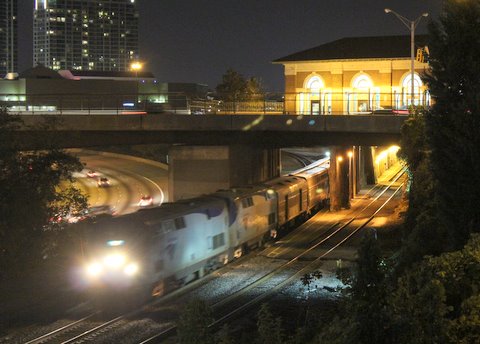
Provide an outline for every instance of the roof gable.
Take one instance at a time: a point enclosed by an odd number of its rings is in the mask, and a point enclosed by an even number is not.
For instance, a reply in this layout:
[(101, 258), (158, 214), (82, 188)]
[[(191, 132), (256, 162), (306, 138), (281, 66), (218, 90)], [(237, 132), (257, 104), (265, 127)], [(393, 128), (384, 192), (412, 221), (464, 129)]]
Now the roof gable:
[[(304, 61), (338, 60), (361, 59), (383, 59), (406, 58), (410, 57), (410, 35), (404, 35), (400, 36), (387, 36), (365, 37), (351, 37), (339, 39), (319, 46), (295, 53), (286, 56), (273, 61), (277, 63), (285, 62)], [(428, 36), (426, 35), (415, 35), (415, 47), (422, 47), (426, 45)]]

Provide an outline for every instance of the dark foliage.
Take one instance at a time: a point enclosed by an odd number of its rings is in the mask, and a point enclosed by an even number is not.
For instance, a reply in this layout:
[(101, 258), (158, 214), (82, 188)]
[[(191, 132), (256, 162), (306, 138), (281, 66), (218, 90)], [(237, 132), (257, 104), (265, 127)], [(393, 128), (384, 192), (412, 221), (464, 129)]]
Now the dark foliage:
[(222, 82), (216, 88), (217, 95), (223, 100), (229, 102), (262, 99), (264, 94), (260, 80), (254, 77), (247, 79), (241, 74), (231, 68), (230, 67), (222, 77)]
[(278, 317), (274, 317), (269, 308), (268, 304), (262, 304), (257, 316), (258, 317), (257, 324), (258, 335), (257, 344), (279, 344), (283, 343), (283, 330), (281, 324), (281, 319)]
[(430, 69), (425, 78), (435, 103), (431, 110), (427, 113), (426, 122), (427, 136), (430, 142), (432, 170), (435, 180), (438, 184), (435, 194), (437, 199), (439, 221), (448, 229), (450, 249), (460, 249), (468, 240), (470, 233), (478, 231), (480, 227), (480, 188), (479, 176), (480, 172), (480, 20), (480, 2), (471, 0), (461, 1), (447, 0), (445, 4), (445, 9), (437, 22), (432, 22), (430, 26)]
[(66, 223), (55, 223), (52, 219), (59, 215), (64, 215), (70, 212), (82, 211), (86, 206), (86, 198), (76, 189), (72, 185), (71, 172), (81, 170), (82, 166), (78, 159), (56, 149), (42, 151), (26, 152), (18, 151), (15, 142), (10, 139), (12, 131), (22, 124), (17, 117), (9, 115), (6, 111), (0, 111), (0, 118), (0, 185), (0, 270), (4, 277), (13, 273), (20, 274), (29, 267), (37, 266), (42, 260), (57, 255), (60, 243), (68, 234), (64, 231)]
[(339, 276), (345, 285), (339, 311), (333, 321), (324, 327), (318, 338), (318, 343), (389, 343), (388, 335), (389, 329), (389, 317), (387, 311), (387, 294), (386, 275), (388, 268), (382, 256), (379, 244), (373, 233), (366, 233), (362, 240), (356, 264), (353, 269), (343, 269), (339, 270)]
[(178, 321), (177, 330), (178, 342), (182, 344), (210, 344), (214, 343), (214, 336), (209, 326), (213, 321), (212, 311), (206, 303), (200, 300), (193, 300), (187, 304)]

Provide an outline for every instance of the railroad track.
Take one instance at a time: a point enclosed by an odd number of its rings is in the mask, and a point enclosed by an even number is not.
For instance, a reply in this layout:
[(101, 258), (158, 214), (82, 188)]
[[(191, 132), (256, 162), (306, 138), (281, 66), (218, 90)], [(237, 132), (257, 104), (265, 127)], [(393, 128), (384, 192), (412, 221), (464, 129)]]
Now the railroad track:
[[(258, 278), (248, 285), (236, 291), (211, 305), (216, 314), (221, 314), (210, 326), (216, 328), (234, 318), (278, 291), (290, 283), (297, 280), (303, 275), (314, 270), (324, 258), (348, 240), (366, 226), (401, 189), (403, 184), (399, 186), (394, 186), (404, 173), (406, 169), (402, 169), (386, 187), (375, 186), (367, 193), (372, 194), (370, 202), (361, 209), (352, 214), (346, 221), (333, 223), (324, 231), (309, 239), (308, 247), (304, 251), (285, 262), (268, 273)], [(107, 321), (94, 321), (95, 314), (93, 314), (27, 342), (27, 344), (48, 343), (58, 343), (95, 342), (98, 337), (126, 325), (129, 321), (127, 317), (141, 316), (143, 310), (137, 310), (127, 314), (116, 317)], [(166, 339), (175, 335), (176, 331), (176, 325), (167, 325), (164, 329), (149, 338), (142, 340), (141, 344), (161, 342)], [(372, 207), (386, 192), (392, 188), (396, 188), (390, 197), (379, 206)], [(321, 253), (314, 260), (301, 259), (323, 246)], [(187, 291), (181, 291), (168, 296), (155, 304), (165, 303)], [(310, 225), (308, 220), (300, 230), (308, 229)], [(369, 208), (376, 208), (371, 210), (368, 216), (364, 214)], [(361, 216), (361, 223), (352, 225)]]
[[(343, 224), (335, 223), (325, 232), (309, 247), (301, 253), (255, 281), (220, 301), (210, 305), (214, 310), (214, 314), (222, 314), (209, 327), (217, 328), (232, 319), (237, 317), (243, 312), (253, 306), (258, 304), (287, 285), (297, 280), (303, 275), (316, 269), (321, 261), (371, 222), (374, 218), (393, 198), (403, 188), (403, 182), (398, 186), (393, 185), (405, 174), (405, 169), (402, 169), (385, 188), (371, 188), (376, 195), (369, 203)], [(140, 344), (154, 343), (158, 343), (163, 341), (176, 333), (176, 326), (171, 326), (161, 332), (147, 339), (140, 342)], [(316, 258), (306, 264), (300, 264), (300, 259), (330, 241), (331, 243)], [(373, 206), (386, 192), (393, 188), (395, 189), (393, 193), (367, 216), (365, 216), (365, 211)], [(360, 221), (360, 224), (352, 225), (358, 218), (360, 214), (366, 219)], [(266, 283), (273, 281), (270, 285)]]

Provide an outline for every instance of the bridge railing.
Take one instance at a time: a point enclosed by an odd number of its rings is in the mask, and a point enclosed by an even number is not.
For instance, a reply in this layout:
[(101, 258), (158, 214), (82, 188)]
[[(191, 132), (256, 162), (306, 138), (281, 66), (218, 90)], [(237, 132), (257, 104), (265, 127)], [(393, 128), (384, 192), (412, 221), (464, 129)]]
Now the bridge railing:
[(132, 114), (148, 114), (163, 113), (199, 115), (206, 114), (226, 115), (231, 114), (309, 115), (331, 115), (340, 114), (344, 115), (367, 114), (407, 114), (411, 105), (429, 107), (431, 102), (428, 92), (419, 93), (412, 95), (405, 92), (376, 93), (372, 92), (311, 92), (309, 93), (269, 93), (253, 95), (246, 97), (227, 97), (221, 100), (210, 97), (204, 98), (194, 98), (182, 93), (100, 94), (0, 94), (0, 107), (6, 107), (11, 114), (52, 115), (64, 115), (77, 114), (90, 115), (115, 114), (119, 115)]

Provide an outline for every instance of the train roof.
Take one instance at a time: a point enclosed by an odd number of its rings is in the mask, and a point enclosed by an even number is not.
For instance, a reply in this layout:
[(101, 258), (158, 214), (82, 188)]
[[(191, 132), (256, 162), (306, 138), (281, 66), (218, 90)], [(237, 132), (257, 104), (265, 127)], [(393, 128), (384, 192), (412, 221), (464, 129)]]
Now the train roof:
[(232, 189), (223, 190), (219, 190), (212, 194), (212, 196), (227, 197), (235, 199), (240, 198), (248, 197), (257, 194), (266, 192), (268, 187), (262, 184), (256, 184), (254, 185), (233, 187)]
[(263, 183), (269, 187), (280, 186), (288, 186), (294, 183), (298, 182), (299, 179), (302, 180), (304, 179), (295, 175), (288, 175), (286, 176), (282, 176), (265, 182)]
[(316, 166), (316, 167), (305, 170), (295, 174), (295, 176), (306, 178), (308, 179), (309, 178), (313, 175), (315, 175), (323, 172), (328, 173), (328, 168), (321, 166)]
[(150, 225), (161, 222), (165, 220), (172, 219), (194, 213), (206, 214), (208, 216), (217, 216), (222, 213), (226, 206), (225, 202), (218, 198), (207, 196), (203, 196), (190, 199), (182, 200), (172, 203), (165, 203), (157, 207), (142, 209), (136, 212), (112, 218), (101, 220), (95, 226), (101, 225), (107, 227), (128, 228), (134, 229), (144, 225)]

